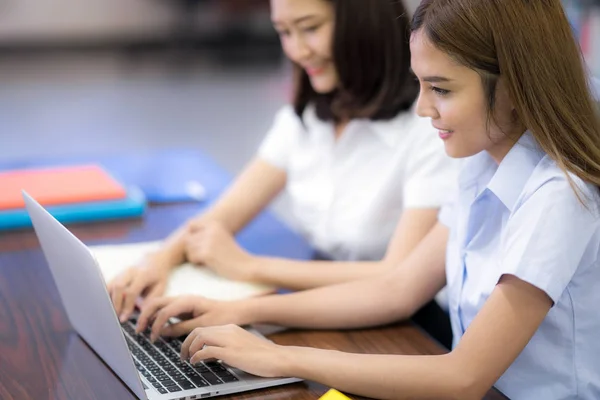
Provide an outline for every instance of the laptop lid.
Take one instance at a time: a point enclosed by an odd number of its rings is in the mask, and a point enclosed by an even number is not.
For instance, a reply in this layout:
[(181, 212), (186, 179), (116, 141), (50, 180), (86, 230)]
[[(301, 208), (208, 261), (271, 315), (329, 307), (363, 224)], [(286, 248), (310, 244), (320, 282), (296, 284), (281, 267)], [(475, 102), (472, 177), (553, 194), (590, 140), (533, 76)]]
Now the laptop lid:
[(43, 252), (49, 266), (67, 315), (72, 326), (85, 341), (140, 399), (147, 399), (145, 392), (129, 351), (105, 284), (95, 260), (88, 248), (72, 234), (27, 193), (23, 192), (24, 201)]

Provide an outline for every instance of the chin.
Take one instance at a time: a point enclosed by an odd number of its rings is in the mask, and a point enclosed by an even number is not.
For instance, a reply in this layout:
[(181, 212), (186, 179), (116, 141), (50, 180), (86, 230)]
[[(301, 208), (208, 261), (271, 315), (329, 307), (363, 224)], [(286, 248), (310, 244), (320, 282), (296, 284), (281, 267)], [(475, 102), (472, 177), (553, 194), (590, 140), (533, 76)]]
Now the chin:
[(333, 92), (336, 88), (336, 84), (329, 79), (325, 78), (314, 78), (312, 79), (311, 80), (311, 85), (316, 92), (320, 94), (325, 94)]
[(478, 153), (476, 152), (469, 151), (469, 149), (467, 149), (463, 148), (465, 147), (454, 146), (450, 143), (445, 142), (445, 150), (447, 155), (452, 158), (464, 158), (472, 156), (476, 154)]

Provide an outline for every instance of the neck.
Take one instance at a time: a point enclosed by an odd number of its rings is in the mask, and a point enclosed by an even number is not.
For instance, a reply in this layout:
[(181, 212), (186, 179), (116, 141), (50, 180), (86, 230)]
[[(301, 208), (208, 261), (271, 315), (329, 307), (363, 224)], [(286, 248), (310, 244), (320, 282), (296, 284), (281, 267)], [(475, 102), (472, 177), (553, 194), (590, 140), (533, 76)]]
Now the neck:
[(512, 148), (518, 141), (525, 132), (525, 130), (521, 130), (519, 134), (509, 134), (505, 135), (502, 139), (498, 141), (490, 148), (486, 150), (493, 159), (499, 165), (509, 152)]
[(342, 135), (345, 129), (349, 122), (350, 121), (345, 120), (343, 121), (339, 121), (335, 123), (334, 127), (335, 139), (338, 140)]

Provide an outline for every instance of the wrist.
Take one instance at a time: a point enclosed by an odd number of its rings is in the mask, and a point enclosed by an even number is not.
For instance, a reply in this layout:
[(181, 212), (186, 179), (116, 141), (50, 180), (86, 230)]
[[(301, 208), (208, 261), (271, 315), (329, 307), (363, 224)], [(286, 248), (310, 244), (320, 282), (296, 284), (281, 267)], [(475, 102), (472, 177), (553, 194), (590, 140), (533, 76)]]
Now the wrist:
[(237, 310), (237, 325), (243, 326), (247, 325), (264, 323), (260, 310), (261, 310), (260, 297), (255, 298), (251, 298), (234, 301), (232, 302), (234, 306)]
[(175, 262), (172, 254), (168, 250), (164, 249), (160, 249), (147, 255), (145, 261), (145, 265), (151, 268), (167, 272), (170, 271), (180, 263)]
[(278, 354), (279, 365), (277, 367), (280, 376), (287, 377), (295, 377), (304, 379), (300, 366), (301, 360), (302, 360), (300, 352), (302, 351), (302, 347), (293, 346), (289, 346), (279, 345), (275, 344)]
[(260, 257), (247, 254), (247, 256), (242, 263), (243, 279), (246, 281), (256, 283), (264, 283), (264, 279), (262, 278), (261, 273), (262, 258)]

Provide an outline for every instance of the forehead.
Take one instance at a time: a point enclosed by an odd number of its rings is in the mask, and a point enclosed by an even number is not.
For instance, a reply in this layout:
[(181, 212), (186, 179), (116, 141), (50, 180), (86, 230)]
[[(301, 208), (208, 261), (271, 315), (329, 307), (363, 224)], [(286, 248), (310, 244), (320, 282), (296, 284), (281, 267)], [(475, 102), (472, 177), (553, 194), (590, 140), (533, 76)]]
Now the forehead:
[(411, 61), (411, 66), (413, 71), (418, 77), (431, 76), (435, 76), (454, 77), (459, 74), (464, 73), (467, 68), (459, 64), (447, 54), (435, 47), (431, 42), (423, 31), (420, 30), (413, 33), (410, 39)]
[(308, 16), (313, 16), (317, 17), (324, 16), (328, 16), (333, 14), (333, 7), (331, 2), (326, 0), (271, 0), (271, 17), (274, 22), (286, 22), (291, 23), (296, 19)]

